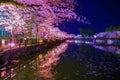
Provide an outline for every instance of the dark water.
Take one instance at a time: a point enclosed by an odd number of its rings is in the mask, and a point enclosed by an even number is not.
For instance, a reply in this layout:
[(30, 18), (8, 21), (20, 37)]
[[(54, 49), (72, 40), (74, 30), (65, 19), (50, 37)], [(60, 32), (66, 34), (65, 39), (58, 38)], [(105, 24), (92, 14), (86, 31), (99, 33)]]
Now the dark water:
[[(105, 47), (105, 46), (98, 46), (95, 48), (96, 47), (94, 44), (93, 46), (86, 44), (70, 44), (64, 43), (62, 44), (48, 53), (47, 57), (45, 57), (45, 61), (44, 63), (43, 61), (41, 66), (45, 68), (37, 73), (40, 74), (43, 79), (46, 80), (120, 80), (119, 75), (120, 77), (120, 59), (119, 54), (113, 53), (110, 52), (110, 50), (114, 52), (118, 50), (118, 48), (117, 47), (115, 51), (114, 48), (112, 48), (108, 49), (107, 47), (109, 47), (111, 46), (106, 46), (106, 47), (104, 50), (100, 48), (98, 47), (102, 47), (105, 48)], [(116, 47), (115, 45), (114, 47)], [(111, 50), (112, 49), (114, 50)]]
[[(15, 80), (120, 80), (119, 75), (120, 77), (120, 51), (119, 47), (115, 46), (100, 46), (85, 44), (66, 43), (65, 43), (63, 43), (61, 44), (50, 51), (45, 55), (40, 54), (40, 55), (36, 57), (38, 58), (36, 62), (37, 62), (38, 69), (36, 70), (34, 70), (33, 66), (29, 66), (22, 70), (22, 72), (19, 72), (16, 77)], [(30, 64), (35, 64), (35, 63), (34, 61), (33, 63), (31, 59)]]

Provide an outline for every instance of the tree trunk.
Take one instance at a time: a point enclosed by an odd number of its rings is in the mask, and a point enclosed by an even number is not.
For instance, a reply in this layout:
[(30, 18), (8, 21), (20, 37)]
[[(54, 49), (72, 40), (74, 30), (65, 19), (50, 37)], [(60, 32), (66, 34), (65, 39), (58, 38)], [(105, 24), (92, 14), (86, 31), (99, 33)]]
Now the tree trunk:
[(38, 29), (38, 25), (36, 25), (36, 41), (37, 45), (39, 41), (38, 32), (39, 32)]
[(11, 37), (13, 43), (14, 41), (14, 34), (12, 29), (11, 31)]

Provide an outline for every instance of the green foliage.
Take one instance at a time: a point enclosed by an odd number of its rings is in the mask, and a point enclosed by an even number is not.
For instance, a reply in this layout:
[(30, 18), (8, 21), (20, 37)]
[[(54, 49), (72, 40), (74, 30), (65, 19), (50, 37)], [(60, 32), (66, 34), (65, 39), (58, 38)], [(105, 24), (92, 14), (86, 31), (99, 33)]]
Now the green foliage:
[(118, 40), (120, 40), (120, 37), (118, 37)]
[(92, 29), (88, 28), (80, 28), (79, 31), (80, 29), (80, 34), (84, 36), (91, 36), (95, 33)]
[(36, 43), (36, 39), (28, 39), (28, 44), (35, 44)]
[(108, 27), (107, 27), (105, 31), (109, 32), (112, 31), (120, 31), (120, 25), (112, 25)]
[(13, 0), (0, 0), (0, 2), (13, 2)]
[(7, 40), (11, 38), (12, 37), (8, 37), (0, 36), (0, 40), (4, 39)]
[(17, 80), (34, 80), (35, 76), (35, 74), (34, 76), (35, 71), (29, 67), (25, 69), (18, 73), (16, 77)]

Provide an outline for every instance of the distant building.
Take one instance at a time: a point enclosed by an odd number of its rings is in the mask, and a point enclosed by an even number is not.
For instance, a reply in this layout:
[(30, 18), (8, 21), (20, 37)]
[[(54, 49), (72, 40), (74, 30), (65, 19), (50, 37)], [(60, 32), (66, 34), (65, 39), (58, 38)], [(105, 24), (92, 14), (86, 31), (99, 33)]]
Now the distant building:
[(4, 36), (5, 37), (10, 37), (11, 35), (9, 32), (5, 31), (3, 27), (0, 26), (0, 37)]

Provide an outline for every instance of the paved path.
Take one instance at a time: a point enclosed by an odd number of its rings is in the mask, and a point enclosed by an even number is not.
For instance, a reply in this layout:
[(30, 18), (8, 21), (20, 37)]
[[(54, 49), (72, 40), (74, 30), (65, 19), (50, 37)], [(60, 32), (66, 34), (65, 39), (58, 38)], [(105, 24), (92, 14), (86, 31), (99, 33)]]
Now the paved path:
[[(25, 47), (25, 45), (19, 45), (21, 46), (17, 45), (14, 47), (9, 48), (11, 47), (3, 47), (5, 48), (1, 47), (0, 48), (0, 56), (5, 52), (11, 49), (20, 48)], [(37, 44), (33, 44), (31, 45), (26, 45), (28, 46), (32, 46)]]

